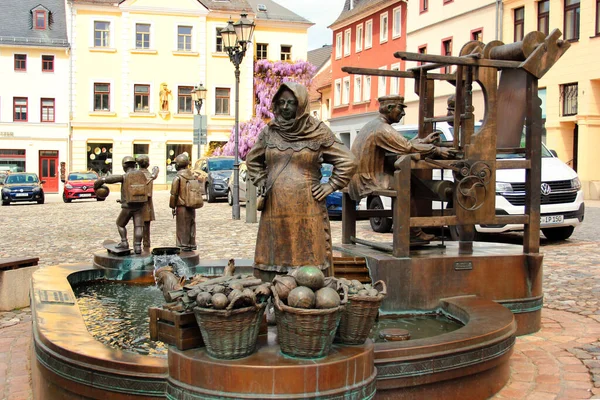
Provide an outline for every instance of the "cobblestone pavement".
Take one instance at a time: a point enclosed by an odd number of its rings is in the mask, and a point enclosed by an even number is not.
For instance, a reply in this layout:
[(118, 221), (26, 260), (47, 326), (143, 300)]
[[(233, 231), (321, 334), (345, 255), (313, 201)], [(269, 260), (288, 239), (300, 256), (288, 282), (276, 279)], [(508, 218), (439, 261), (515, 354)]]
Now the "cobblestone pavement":
[[(538, 333), (518, 338), (511, 364), (512, 373), (510, 383), (495, 397), (499, 399), (567, 399), (600, 398), (600, 353), (600, 252), (598, 245), (597, 227), (600, 222), (600, 208), (587, 207), (585, 223), (577, 229), (570, 240), (559, 243), (550, 243), (543, 238), (541, 251), (544, 255), (544, 296), (543, 327)], [(120, 209), (116, 202), (117, 194), (113, 192), (105, 202), (87, 200), (64, 204), (58, 195), (48, 195), (46, 205), (23, 204), (0, 207), (0, 258), (25, 255), (39, 257), (41, 267), (63, 263), (91, 261), (91, 254), (101, 250), (104, 239), (118, 239), (115, 221)], [(252, 258), (258, 224), (245, 223), (245, 207), (241, 207), (241, 220), (231, 220), (231, 207), (225, 202), (207, 204), (197, 212), (197, 240), (202, 259), (231, 258)], [(29, 359), (31, 328), (31, 311), (27, 309), (0, 312), (0, 399), (31, 399)], [(152, 246), (173, 246), (175, 239), (175, 224), (168, 207), (168, 192), (161, 191), (154, 194), (156, 218), (152, 225)], [(360, 221), (357, 228), (357, 236), (365, 239), (391, 241), (391, 235), (372, 233), (368, 221)], [(518, 243), (523, 236), (516, 234), (504, 235), (487, 235), (483, 239)], [(331, 221), (334, 244), (341, 236), (341, 221)]]

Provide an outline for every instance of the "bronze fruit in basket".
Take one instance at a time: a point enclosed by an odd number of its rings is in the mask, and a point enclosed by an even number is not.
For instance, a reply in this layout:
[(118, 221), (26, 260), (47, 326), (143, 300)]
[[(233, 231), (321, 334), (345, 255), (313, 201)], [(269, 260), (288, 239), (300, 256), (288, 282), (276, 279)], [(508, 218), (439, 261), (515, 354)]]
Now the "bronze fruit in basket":
[(212, 303), (212, 297), (210, 293), (206, 292), (202, 292), (200, 293), (199, 293), (196, 299), (196, 302), (198, 306), (205, 308), (209, 307)]
[(335, 289), (329, 287), (325, 287), (318, 290), (315, 294), (315, 307), (318, 309), (327, 309), (337, 307), (340, 305), (341, 300), (339, 295)]
[(313, 308), (315, 304), (315, 295), (313, 291), (309, 288), (304, 286), (300, 286), (290, 291), (288, 298), (288, 305), (292, 307), (298, 308), (302, 308), (306, 309)]
[(295, 274), (295, 278), (298, 286), (305, 286), (313, 290), (317, 290), (323, 287), (325, 278), (323, 272), (318, 267), (312, 266), (305, 266), (299, 268)]
[(290, 292), (297, 287), (296, 280), (291, 276), (281, 276), (283, 277), (278, 277), (274, 279), (274, 283), (275, 289), (279, 298), (283, 301), (287, 300)]
[(215, 309), (225, 309), (229, 303), (229, 300), (225, 294), (221, 293), (215, 293), (212, 297), (211, 301)]

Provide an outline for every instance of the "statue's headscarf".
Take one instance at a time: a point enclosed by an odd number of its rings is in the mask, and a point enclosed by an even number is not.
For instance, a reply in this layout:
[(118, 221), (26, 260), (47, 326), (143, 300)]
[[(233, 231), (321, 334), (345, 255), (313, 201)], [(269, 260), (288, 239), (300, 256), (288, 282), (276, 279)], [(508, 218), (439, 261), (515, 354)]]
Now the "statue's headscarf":
[[(291, 148), (295, 151), (299, 151), (305, 148), (313, 150), (318, 150), (321, 146), (326, 147), (330, 147), (334, 142), (338, 141), (332, 131), (324, 124), (320, 121), (309, 115), (309, 99), (308, 92), (305, 86), (295, 82), (286, 82), (281, 85), (273, 98), (272, 107), (275, 116), (268, 125), (268, 135), (266, 135), (267, 146), (272, 147), (276, 147), (282, 151)], [(285, 120), (279, 113), (277, 104), (280, 97), (284, 90), (288, 90), (292, 92), (296, 99), (298, 104), (295, 119)]]

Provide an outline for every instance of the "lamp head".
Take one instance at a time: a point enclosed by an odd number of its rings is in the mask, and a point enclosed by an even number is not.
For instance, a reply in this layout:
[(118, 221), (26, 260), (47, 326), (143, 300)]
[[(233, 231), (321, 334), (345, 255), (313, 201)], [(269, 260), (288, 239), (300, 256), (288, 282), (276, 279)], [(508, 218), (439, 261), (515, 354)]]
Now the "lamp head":
[(243, 47), (251, 40), (253, 32), (255, 26), (254, 22), (247, 19), (247, 14), (241, 14), (241, 19), (233, 24), (238, 43)]
[(228, 20), (228, 24), (225, 28), (221, 30), (221, 36), (223, 41), (223, 45), (226, 50), (235, 48), (237, 41), (236, 34), (232, 20)]

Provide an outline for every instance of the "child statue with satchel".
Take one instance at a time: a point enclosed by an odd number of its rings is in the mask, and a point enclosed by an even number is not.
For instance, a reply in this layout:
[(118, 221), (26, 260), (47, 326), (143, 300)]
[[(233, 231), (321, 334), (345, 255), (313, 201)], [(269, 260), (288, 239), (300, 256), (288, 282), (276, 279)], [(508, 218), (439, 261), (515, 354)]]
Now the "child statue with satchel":
[(195, 239), (196, 235), (195, 214), (195, 209), (203, 207), (202, 190), (201, 185), (188, 167), (190, 162), (188, 156), (184, 154), (180, 154), (175, 159), (177, 174), (172, 182), (169, 206), (172, 210), (173, 214), (176, 219), (176, 245), (184, 251), (193, 251), (197, 249)]
[(111, 175), (97, 179), (93, 185), (96, 190), (106, 183), (121, 183), (121, 199), (117, 200), (121, 205), (121, 211), (116, 222), (121, 242), (114, 247), (122, 250), (129, 249), (126, 226), (131, 219), (133, 219), (134, 225), (134, 250), (135, 254), (141, 254), (142, 250), (142, 241), (144, 224), (142, 211), (144, 206), (148, 200), (147, 185), (147, 179), (144, 172), (136, 169), (136, 162), (134, 158), (130, 156), (125, 156), (122, 161), (122, 165), (125, 173), (122, 175)]

